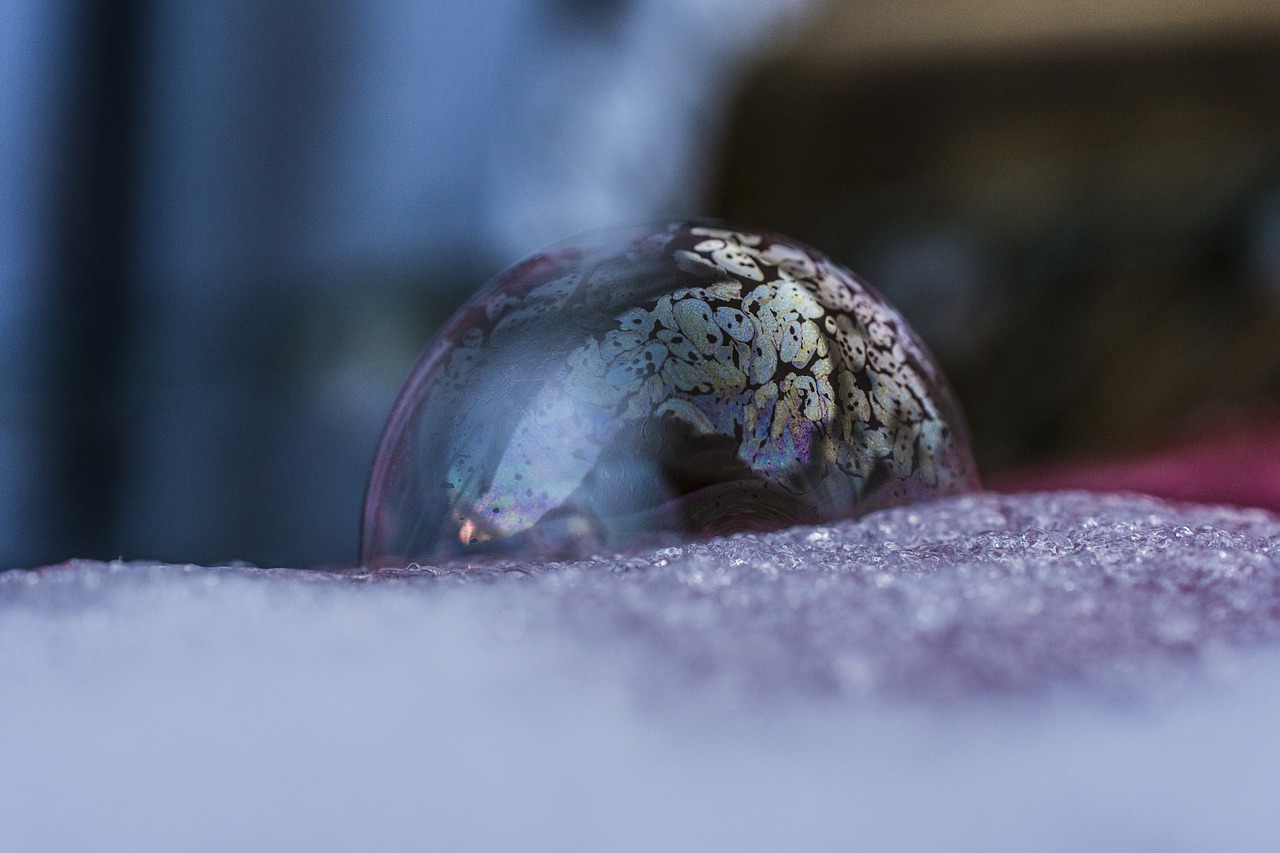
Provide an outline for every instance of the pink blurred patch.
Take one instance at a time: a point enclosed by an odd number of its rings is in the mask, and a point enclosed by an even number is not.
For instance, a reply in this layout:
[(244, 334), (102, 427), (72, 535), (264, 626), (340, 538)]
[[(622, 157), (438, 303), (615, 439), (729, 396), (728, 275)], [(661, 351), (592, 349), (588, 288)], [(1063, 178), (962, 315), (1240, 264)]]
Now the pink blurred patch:
[(1064, 489), (1081, 489), (1106, 492), (1136, 492), (1171, 500), (1264, 508), (1280, 514), (1280, 412), (1272, 411), (1262, 415), (1238, 415), (1204, 424), (1181, 439), (1161, 448), (1124, 457), (1075, 461), (1009, 471), (990, 478), (988, 486), (998, 492), (1022, 492)]

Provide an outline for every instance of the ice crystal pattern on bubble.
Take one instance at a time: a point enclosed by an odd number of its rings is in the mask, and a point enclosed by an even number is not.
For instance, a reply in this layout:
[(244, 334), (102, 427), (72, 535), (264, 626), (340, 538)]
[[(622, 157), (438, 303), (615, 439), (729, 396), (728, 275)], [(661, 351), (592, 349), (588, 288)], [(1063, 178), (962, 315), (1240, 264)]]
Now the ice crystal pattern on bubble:
[(942, 376), (904, 321), (871, 289), (815, 251), (778, 237), (682, 222), (597, 245), (579, 245), (541, 253), (503, 274), (464, 307), (420, 360), (387, 425), (366, 502), (361, 559), (372, 566), (508, 545), (532, 557), (561, 556), (675, 536), (708, 535), (820, 522), (975, 487), (976, 476), (957, 408)]

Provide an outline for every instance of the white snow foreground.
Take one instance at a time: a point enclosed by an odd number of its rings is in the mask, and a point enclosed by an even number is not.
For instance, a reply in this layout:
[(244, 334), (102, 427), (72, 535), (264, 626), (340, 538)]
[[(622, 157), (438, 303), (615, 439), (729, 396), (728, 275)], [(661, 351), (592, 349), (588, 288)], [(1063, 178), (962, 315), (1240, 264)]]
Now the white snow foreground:
[(851, 851), (1275, 850), (1280, 838), (1275, 807), (1280, 771), (1280, 520), (1263, 512), (1169, 505), (1145, 498), (1064, 493), (1014, 497), (985, 494), (877, 513), (859, 521), (568, 564), (361, 574), (79, 562), (0, 576), (0, 851), (449, 850), (762, 850)]

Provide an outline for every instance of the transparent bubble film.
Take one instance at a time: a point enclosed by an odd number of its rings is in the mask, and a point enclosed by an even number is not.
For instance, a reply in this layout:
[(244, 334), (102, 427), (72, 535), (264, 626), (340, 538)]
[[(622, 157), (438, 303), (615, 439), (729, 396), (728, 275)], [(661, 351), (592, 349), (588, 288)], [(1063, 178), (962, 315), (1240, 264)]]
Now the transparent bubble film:
[(370, 567), (401, 565), (479, 553), (505, 553), (528, 559), (552, 559), (856, 517), (871, 510), (974, 490), (979, 484), (960, 411), (937, 365), (900, 315), (866, 284), (819, 253), (783, 237), (688, 222), (631, 231), (598, 233), (541, 252), (499, 274), (458, 312), (421, 356), (397, 401), (380, 441), (364, 508), (360, 561)]

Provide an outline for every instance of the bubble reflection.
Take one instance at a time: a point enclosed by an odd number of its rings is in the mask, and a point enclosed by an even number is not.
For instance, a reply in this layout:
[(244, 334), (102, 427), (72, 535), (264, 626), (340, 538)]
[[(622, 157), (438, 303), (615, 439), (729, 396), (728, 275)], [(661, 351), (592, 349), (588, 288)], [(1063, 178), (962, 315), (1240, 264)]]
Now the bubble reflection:
[(499, 275), (458, 312), (420, 358), (394, 408), (379, 445), (364, 510), (360, 560), (369, 568), (496, 551), (532, 560), (584, 556), (606, 550), (850, 518), (874, 509), (975, 489), (978, 482), (960, 411), (939, 369), (902, 318), (865, 284), (812, 249), (777, 236), (688, 222), (634, 231), (597, 234), (537, 254)]

